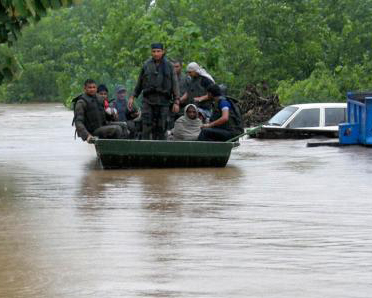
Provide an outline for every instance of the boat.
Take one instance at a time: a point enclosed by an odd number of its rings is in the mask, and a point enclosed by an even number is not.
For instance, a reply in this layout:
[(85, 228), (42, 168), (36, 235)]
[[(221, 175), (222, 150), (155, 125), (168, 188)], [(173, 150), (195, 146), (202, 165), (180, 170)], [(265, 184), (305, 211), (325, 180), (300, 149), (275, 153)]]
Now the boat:
[(211, 142), (189, 141), (170, 141), (148, 140), (107, 139), (97, 139), (94, 142), (97, 155), (101, 162), (104, 169), (141, 168), (163, 168), (186, 167), (225, 167), (228, 161), (233, 148), (239, 146), (239, 142)]

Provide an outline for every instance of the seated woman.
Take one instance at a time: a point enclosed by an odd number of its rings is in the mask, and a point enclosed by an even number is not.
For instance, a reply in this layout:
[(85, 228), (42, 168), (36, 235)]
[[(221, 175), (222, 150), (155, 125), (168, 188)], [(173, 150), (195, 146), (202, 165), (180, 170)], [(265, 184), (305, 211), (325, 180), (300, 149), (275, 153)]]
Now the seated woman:
[(184, 116), (178, 118), (175, 124), (173, 131), (173, 140), (184, 141), (196, 141), (201, 131), (202, 121), (198, 117), (198, 111), (197, 107), (193, 104), (188, 104), (185, 108)]

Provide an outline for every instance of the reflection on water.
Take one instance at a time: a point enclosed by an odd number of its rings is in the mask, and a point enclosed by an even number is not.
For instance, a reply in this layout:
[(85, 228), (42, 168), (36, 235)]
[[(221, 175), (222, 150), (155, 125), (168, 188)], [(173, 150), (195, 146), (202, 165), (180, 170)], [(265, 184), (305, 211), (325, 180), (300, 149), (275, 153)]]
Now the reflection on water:
[(4, 205), (6, 201), (15, 196), (15, 188), (14, 183), (11, 178), (3, 173), (0, 173), (0, 197), (2, 201), (2, 202)]
[(364, 147), (328, 148), (305, 148), (306, 141), (246, 140), (234, 151), (227, 167), (222, 169), (151, 169), (103, 171), (100, 167), (93, 147), (73, 138), (74, 131), (71, 125), (72, 113), (57, 105), (0, 105), (0, 267), (0, 297), (368, 297), (372, 295), (370, 276), (372, 261), (372, 222), (370, 190), (372, 151)]

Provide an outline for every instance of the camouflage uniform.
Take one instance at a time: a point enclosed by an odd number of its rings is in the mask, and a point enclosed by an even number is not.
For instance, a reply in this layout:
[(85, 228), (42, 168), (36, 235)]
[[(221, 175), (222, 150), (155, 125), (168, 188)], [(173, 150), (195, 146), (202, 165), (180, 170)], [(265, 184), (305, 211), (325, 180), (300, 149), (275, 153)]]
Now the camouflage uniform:
[(106, 116), (104, 108), (103, 98), (97, 95), (93, 96), (90, 96), (86, 94), (82, 94), (74, 100), (75, 104), (74, 111), (74, 121), (77, 133), (79, 137), (86, 141), (89, 135), (96, 136), (100, 138), (107, 139), (111, 139), (122, 138), (127, 136), (127, 132), (126, 128), (119, 123), (108, 123), (106, 120)]
[[(169, 108), (170, 108), (169, 118), (167, 127), (169, 130), (174, 128), (174, 124), (177, 119), (182, 116), (183, 116), (184, 112), (185, 104), (181, 104), (180, 106), (180, 110), (178, 113), (174, 113), (172, 112), (173, 102), (172, 102)], [(181, 97), (185, 94), (187, 90), (188, 78), (185, 74), (181, 73), (178, 75), (177, 73), (177, 77), (180, 93), (180, 97)]]
[(167, 120), (169, 111), (169, 106), (172, 100), (172, 97), (179, 100), (179, 90), (177, 78), (173, 65), (164, 58), (157, 64), (154, 59), (151, 58), (145, 62), (140, 74), (138, 80), (133, 96), (138, 97), (143, 91), (142, 122), (142, 138), (145, 139), (151, 139), (160, 140), (164, 140), (166, 137)]

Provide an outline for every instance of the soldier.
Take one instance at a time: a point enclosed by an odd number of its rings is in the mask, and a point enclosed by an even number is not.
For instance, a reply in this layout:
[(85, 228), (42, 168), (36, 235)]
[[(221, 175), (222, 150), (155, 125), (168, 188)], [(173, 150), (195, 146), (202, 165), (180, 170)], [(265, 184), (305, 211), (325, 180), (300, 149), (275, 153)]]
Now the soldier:
[(178, 59), (173, 61), (173, 65), (176, 73), (179, 87), (180, 95), (181, 98), (186, 92), (187, 90), (187, 76), (183, 73), (182, 64), (183, 66), (182, 60)]
[[(188, 80), (187, 76), (183, 73), (182, 64), (182, 60), (178, 59), (179, 60), (174, 60), (172, 61), (177, 77), (180, 94), (180, 98), (181, 97), (186, 93), (187, 89), (187, 84)], [(180, 117), (183, 116), (184, 112), (185, 105), (181, 103), (180, 104), (180, 110), (177, 114), (172, 112), (173, 102), (170, 107), (169, 119), (168, 124), (168, 130), (169, 130), (173, 129), (175, 121)]]
[(153, 57), (146, 61), (142, 69), (133, 95), (129, 98), (128, 105), (129, 110), (133, 109), (134, 98), (138, 97), (143, 91), (142, 114), (142, 139), (151, 139), (160, 140), (165, 140), (166, 138), (167, 121), (170, 103), (173, 96), (174, 100), (172, 112), (177, 113), (179, 110), (179, 90), (177, 78), (173, 65), (165, 58), (165, 54), (163, 46), (161, 43), (155, 43), (151, 45), (151, 56)]
[(126, 129), (117, 124), (109, 125), (110, 124), (106, 119), (106, 114), (104, 108), (104, 102), (102, 97), (97, 94), (97, 86), (94, 80), (89, 79), (84, 82), (84, 93), (73, 100), (74, 108), (74, 118), (73, 122), (75, 125), (78, 136), (83, 140), (89, 143), (94, 140), (94, 136), (105, 139), (114, 139), (126, 137), (127, 133)]

